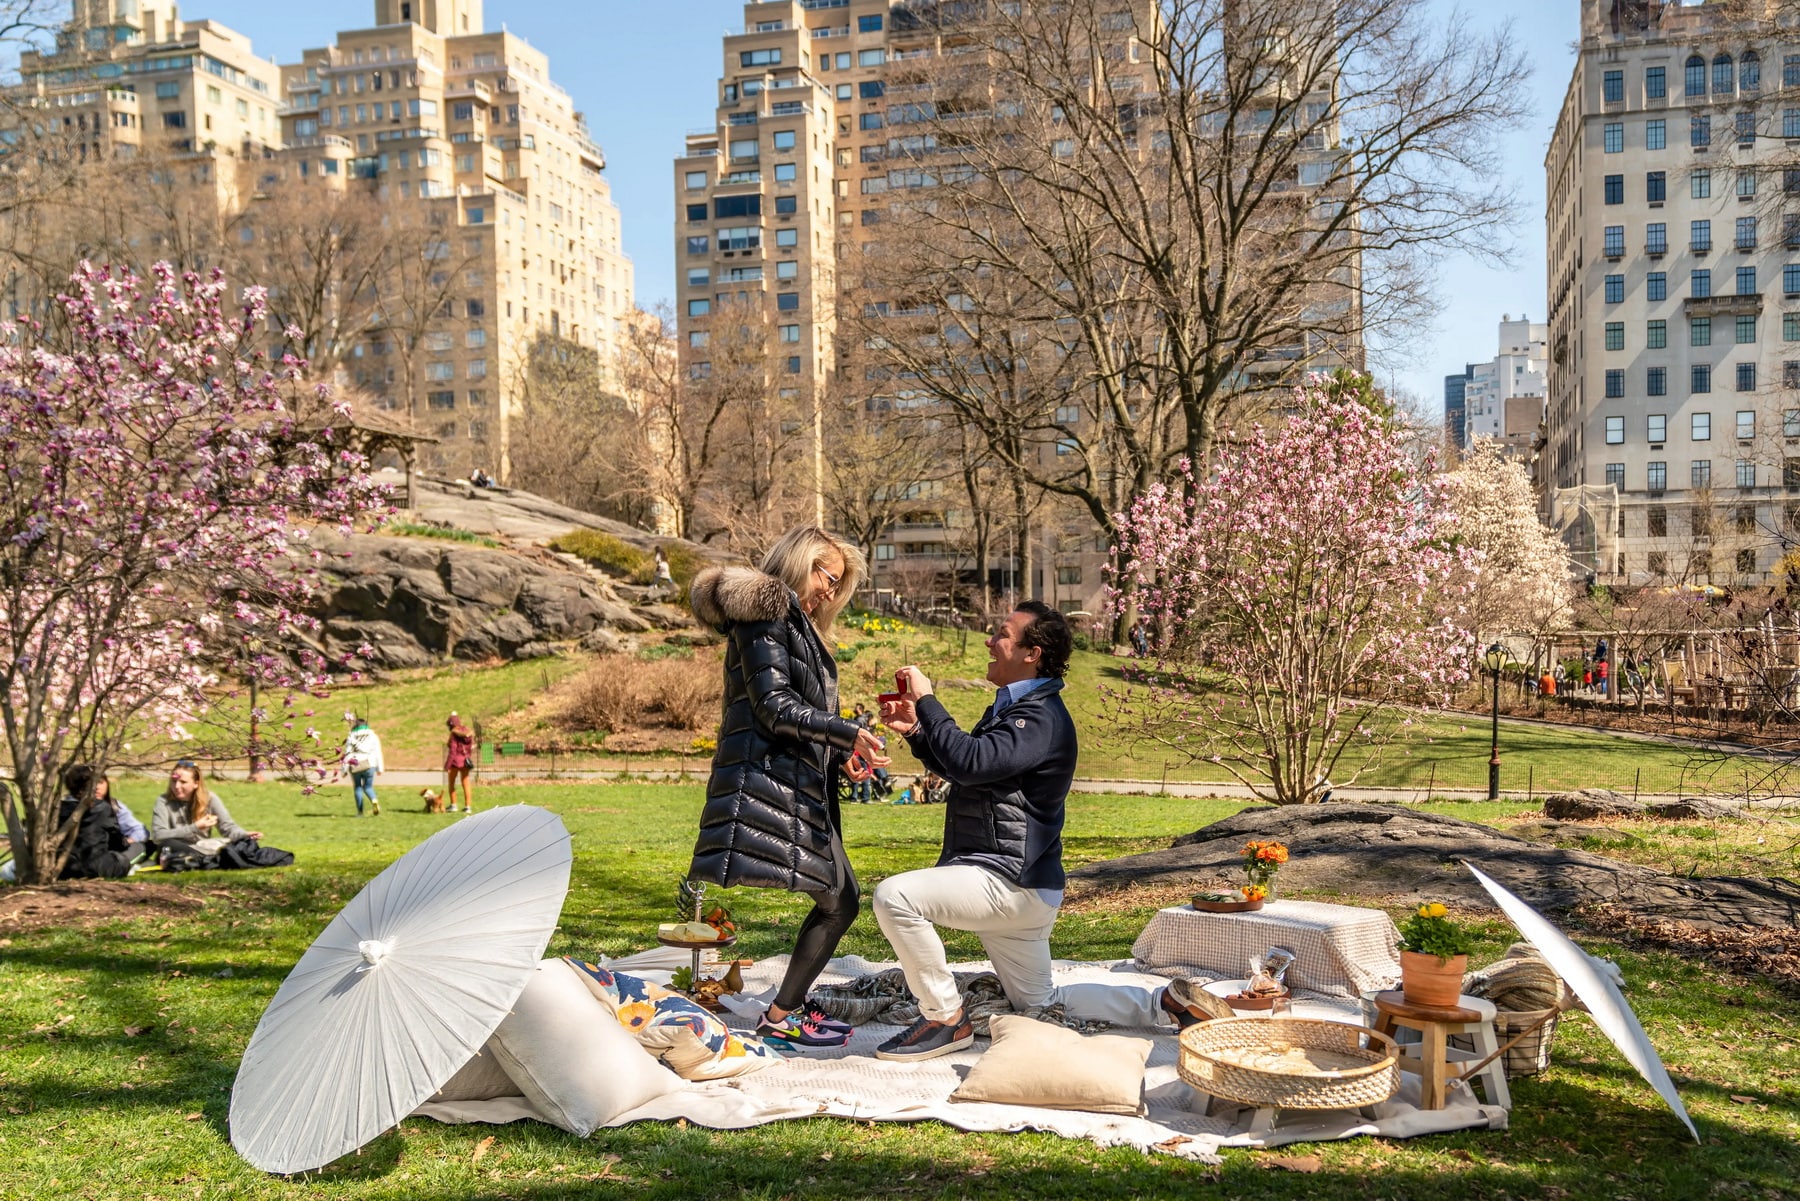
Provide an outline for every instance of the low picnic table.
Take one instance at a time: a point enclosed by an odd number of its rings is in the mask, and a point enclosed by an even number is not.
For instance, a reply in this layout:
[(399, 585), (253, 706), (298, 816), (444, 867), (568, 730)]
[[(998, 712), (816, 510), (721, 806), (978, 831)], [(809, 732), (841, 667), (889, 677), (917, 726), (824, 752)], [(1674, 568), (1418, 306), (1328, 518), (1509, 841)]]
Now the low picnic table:
[(1383, 910), (1306, 901), (1276, 900), (1253, 912), (1219, 914), (1196, 911), (1190, 904), (1160, 909), (1135, 942), (1131, 951), (1141, 970), (1166, 975), (1244, 977), (1251, 960), (1278, 946), (1293, 952), (1296, 959), (1285, 980), (1290, 988), (1355, 999), (1368, 990), (1392, 987), (1399, 977), (1398, 930)]

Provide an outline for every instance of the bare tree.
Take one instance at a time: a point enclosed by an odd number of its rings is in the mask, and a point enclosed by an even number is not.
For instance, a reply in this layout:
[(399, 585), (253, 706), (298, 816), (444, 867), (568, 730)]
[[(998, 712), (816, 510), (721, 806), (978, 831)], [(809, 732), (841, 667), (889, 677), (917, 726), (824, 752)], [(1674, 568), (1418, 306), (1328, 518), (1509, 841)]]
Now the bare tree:
[[(1454, 248), (1491, 258), (1514, 208), (1493, 140), (1520, 117), (1526, 63), (1507, 32), (1483, 37), (1436, 21), (1423, 0), (1166, 0), (1118, 9), (1093, 4), (937, 6), (911, 22), (940, 20), (959, 51), (898, 66), (889, 81), (889, 188), (919, 197), (888, 206), (893, 220), (868, 271), (871, 289), (892, 288), (890, 311), (936, 321), (934, 345), (902, 320), (878, 346), (992, 440), (994, 453), (1038, 486), (1073, 498), (1110, 534), (1120, 500), (1169, 475), (1175, 459), (1207, 460), (1227, 405), (1279, 400), (1304, 364), (1362, 364), (1364, 338), (1407, 328), (1429, 305), (1424, 257)], [(1050, 387), (1020, 392), (997, 383), (994, 364), (1024, 358)], [(1032, 445), (1045, 437), (1068, 444), (1072, 452), (1041, 462)], [(957, 374), (987, 374), (989, 385), (965, 391)], [(901, 302), (923, 292), (928, 306)]]

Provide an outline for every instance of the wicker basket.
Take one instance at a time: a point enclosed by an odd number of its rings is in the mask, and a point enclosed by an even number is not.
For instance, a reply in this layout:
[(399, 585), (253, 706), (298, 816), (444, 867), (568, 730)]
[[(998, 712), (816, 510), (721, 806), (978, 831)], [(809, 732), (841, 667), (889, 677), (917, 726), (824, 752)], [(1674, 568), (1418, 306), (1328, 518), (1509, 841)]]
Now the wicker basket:
[(1509, 1078), (1535, 1075), (1550, 1066), (1552, 1041), (1560, 1019), (1560, 1012), (1555, 1009), (1528, 1011), (1498, 1011), (1494, 1022), (1497, 1041), (1502, 1045), (1543, 1019), (1543, 1024), (1505, 1051), (1503, 1058), (1505, 1075)]
[[(1304, 1019), (1242, 1018), (1210, 1021), (1190, 1027), (1181, 1034), (1178, 1071), (1183, 1080), (1211, 1096), (1250, 1106), (1310, 1110), (1350, 1109), (1386, 1101), (1396, 1092), (1399, 1082), (1397, 1051), (1391, 1039), (1372, 1030), (1339, 1022)], [(1365, 1061), (1362, 1067), (1301, 1073), (1272, 1072), (1250, 1068), (1218, 1058), (1218, 1052), (1246, 1048), (1272, 1048), (1283, 1044), (1348, 1056)]]

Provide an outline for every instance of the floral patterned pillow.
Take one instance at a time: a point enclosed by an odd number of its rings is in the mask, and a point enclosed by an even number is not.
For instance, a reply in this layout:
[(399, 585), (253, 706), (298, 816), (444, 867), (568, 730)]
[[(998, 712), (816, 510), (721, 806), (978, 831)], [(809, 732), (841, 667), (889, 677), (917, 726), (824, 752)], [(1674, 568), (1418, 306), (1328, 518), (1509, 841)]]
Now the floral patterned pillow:
[(565, 957), (589, 988), (644, 1048), (686, 1080), (719, 1079), (754, 1071), (778, 1061), (781, 1057), (758, 1039), (742, 1037), (719, 1018), (685, 996), (630, 974), (613, 972), (587, 961)]

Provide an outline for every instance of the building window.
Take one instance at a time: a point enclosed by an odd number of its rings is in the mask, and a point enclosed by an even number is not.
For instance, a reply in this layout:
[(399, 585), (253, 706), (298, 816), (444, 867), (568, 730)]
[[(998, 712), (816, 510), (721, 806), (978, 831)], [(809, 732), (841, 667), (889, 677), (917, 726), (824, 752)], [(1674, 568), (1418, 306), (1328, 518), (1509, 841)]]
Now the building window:
[(1754, 50), (1744, 52), (1739, 61), (1739, 82), (1741, 90), (1760, 90), (1760, 58)]
[(886, 53), (884, 49), (877, 48), (857, 51), (857, 65), (862, 67), (879, 66), (884, 64), (886, 60)]
[(1693, 55), (1686, 60), (1684, 66), (1684, 94), (1689, 97), (1706, 95), (1706, 66), (1704, 58), (1698, 55)]
[(710, 342), (710, 331), (698, 330), (689, 332), (688, 341), (691, 348), (701, 349), (707, 347)]
[(1710, 580), (1711, 562), (1711, 550), (1693, 550), (1689, 556), (1689, 574), (1694, 578), (1706, 580)]
[(1623, 303), (1624, 297), (1624, 275), (1612, 274), (1605, 276), (1604, 287), (1605, 302), (1609, 304)]
[[(1646, 226), (1646, 253), (1653, 255), (1660, 255), (1667, 253), (1667, 246), (1666, 223), (1651, 223)], [(1621, 247), (1623, 239), (1621, 230)]]
[(1754, 437), (1755, 419), (1755, 411), (1736, 411), (1735, 418), (1736, 437), (1741, 440), (1747, 440)]
[(885, 122), (882, 113), (864, 113), (859, 115), (859, 128), (865, 131), (882, 129)]
[(1646, 150), (1661, 150), (1666, 148), (1666, 120), (1661, 119), (1646, 121)]
[[(1736, 390), (1740, 392), (1754, 392), (1756, 388), (1756, 364), (1753, 362), (1737, 363), (1735, 372)], [(1749, 436), (1742, 432), (1743, 415), (1740, 413), (1739, 424), (1740, 431), (1739, 437)]]
[(792, 248), (797, 246), (798, 238), (798, 230), (790, 228), (776, 229), (776, 244), (778, 248)]
[(1666, 198), (1666, 173), (1662, 171), (1655, 171), (1646, 173), (1646, 199), (1651, 202), (1663, 202)]
[(1665, 98), (1667, 93), (1665, 68), (1659, 66), (1646, 68), (1644, 80), (1644, 94), (1647, 99)]
[(1753, 198), (1757, 192), (1757, 178), (1753, 169), (1740, 169), (1736, 175), (1736, 195), (1741, 198)]
[(454, 364), (449, 362), (432, 362), (427, 365), (427, 378), (434, 381), (447, 381), (454, 378)]
[(790, 356), (785, 361), (785, 373), (797, 375), (801, 373), (802, 360), (800, 356)]
[(1756, 249), (1758, 241), (1757, 233), (1758, 219), (1754, 216), (1737, 218), (1735, 226), (1735, 244), (1737, 250), (1744, 251)]
[(1649, 272), (1646, 277), (1647, 299), (1651, 301), (1662, 301), (1667, 299), (1666, 273), (1662, 272)]
[(1605, 347), (1608, 351), (1624, 350), (1624, 322), (1607, 322), (1604, 329)]
[(1751, 112), (1739, 112), (1734, 115), (1734, 123), (1737, 142), (1739, 146), (1753, 145), (1756, 139), (1755, 126), (1755, 115)]
[(1622, 398), (1624, 394), (1624, 371), (1620, 369), (1610, 369), (1605, 372), (1605, 397), (1610, 398)]
[(1604, 231), (1604, 254), (1608, 257), (1622, 257), (1624, 253), (1624, 226), (1605, 226)]
[(1704, 299), (1711, 296), (1710, 279), (1710, 269), (1695, 269), (1690, 272), (1690, 297), (1697, 299)]
[(1604, 204), (1609, 205), (1619, 205), (1624, 203), (1624, 192), (1623, 175), (1609, 175), (1604, 177)]
[(776, 182), (795, 182), (797, 175), (797, 168), (795, 164), (777, 164), (774, 168), (774, 178)]
[(1667, 553), (1663, 551), (1652, 551), (1647, 553), (1647, 570), (1654, 576), (1667, 575)]
[(793, 151), (796, 146), (796, 132), (791, 130), (775, 131), (772, 135), (771, 143), (774, 150), (779, 151)]
[(880, 32), (883, 27), (883, 17), (879, 15), (867, 15), (858, 17), (858, 33), (869, 33)]
[(1711, 142), (1710, 117), (1702, 115), (1695, 115), (1690, 117), (1690, 145), (1696, 147), (1709, 147)]
[(688, 190), (698, 190), (703, 189), (707, 186), (708, 178), (708, 173), (703, 171), (693, 171), (685, 173), (685, 185)]
[(1783, 436), (1789, 438), (1800, 437), (1800, 409), (1789, 409), (1783, 411)]
[(1753, 549), (1742, 549), (1736, 552), (1736, 569), (1739, 574), (1754, 574), (1757, 570), (1757, 552)]
[(1690, 389), (1691, 393), (1698, 394), (1710, 393), (1710, 365), (1699, 364), (1691, 367)]
[(1800, 108), (1789, 108), (1782, 111), (1782, 135), (1784, 139), (1800, 139)]
[(1660, 366), (1648, 368), (1646, 379), (1646, 394), (1652, 396), (1661, 396), (1666, 394), (1666, 368)]
[(1738, 267), (1736, 271), (1737, 296), (1752, 296), (1757, 294), (1756, 279), (1756, 269), (1752, 267)]
[(1800, 264), (1786, 264), (1783, 268), (1783, 290), (1785, 295), (1791, 296), (1800, 295)]
[(687, 316), (692, 317), (701, 317), (710, 314), (711, 301), (707, 299), (692, 299), (687, 302)]
[(1729, 54), (1719, 53), (1713, 61), (1712, 91), (1716, 94), (1733, 92), (1733, 60)]
[(1707, 219), (1690, 221), (1690, 239), (1691, 249), (1697, 253), (1705, 253), (1712, 249), (1711, 221)]
[(1695, 441), (1710, 440), (1710, 413), (1704, 413), (1691, 414), (1691, 439)]
[(686, 253), (690, 256), (708, 254), (710, 242), (708, 236), (700, 235), (686, 237)]
[(428, 408), (432, 410), (455, 410), (455, 391), (434, 390), (427, 393)]
[(797, 311), (800, 307), (798, 293), (792, 292), (786, 292), (777, 294), (777, 311)]
[(1711, 321), (1709, 317), (1694, 317), (1689, 319), (1690, 329), (1690, 346), (1695, 347), (1711, 346)]
[(1784, 312), (1782, 320), (1783, 340), (1787, 342), (1800, 341), (1800, 313), (1792, 312)]
[(466, 372), (466, 379), (486, 379), (488, 366), (486, 358), (469, 359)]
[(798, 343), (800, 339), (800, 327), (796, 324), (784, 324), (779, 327), (779, 341), (786, 343)]
[(1625, 418), (1621, 416), (1610, 416), (1605, 418), (1605, 442), (1609, 445), (1616, 445), (1623, 444), (1625, 440)]
[(1757, 318), (1752, 315), (1740, 315), (1735, 318), (1734, 326), (1735, 344), (1741, 345), (1752, 344), (1756, 343), (1756, 332)]
[(798, 278), (798, 262), (791, 260), (776, 263), (776, 278), (780, 280), (793, 280)]
[[(1783, 465), (1783, 486), (1791, 489), (1800, 487), (1800, 458), (1784, 458)], [(1790, 526), (1800, 530), (1800, 505), (1790, 509)]]
[(775, 214), (780, 215), (791, 215), (797, 213), (797, 197), (790, 195), (778, 196), (775, 200)]
[[(1711, 481), (1711, 461), (1707, 459), (1690, 461), (1690, 487), (1697, 489), (1709, 488)], [(1693, 511), (1697, 522), (1706, 522), (1699, 508)], [(1694, 533), (1705, 533), (1705, 528), (1697, 525)]]
[(1667, 345), (1667, 339), (1666, 320), (1661, 319), (1647, 321), (1646, 336), (1646, 349), (1664, 349)]
[(1603, 146), (1604, 152), (1609, 154), (1623, 152), (1623, 123), (1614, 122), (1605, 124), (1603, 128)]
[(1609, 70), (1604, 72), (1603, 79), (1603, 101), (1609, 103), (1622, 102), (1624, 98), (1624, 72), (1620, 70)]
[(688, 286), (706, 286), (710, 284), (710, 267), (689, 267), (686, 272), (686, 282)]
[[(1652, 461), (1647, 464), (1647, 489), (1652, 492), (1661, 492), (1666, 490), (1667, 464), (1663, 461)], [(1659, 535), (1653, 516), (1651, 527), (1652, 536)]]
[(1625, 480), (1625, 463), (1607, 463), (1605, 467), (1605, 484), (1623, 487)]
[(1082, 568), (1078, 566), (1062, 566), (1057, 568), (1057, 584), (1062, 585), (1080, 585), (1082, 581)]
[(740, 66), (745, 68), (759, 66), (768, 66), (781, 64), (782, 58), (782, 52), (780, 48), (765, 49), (745, 51), (740, 52)]

